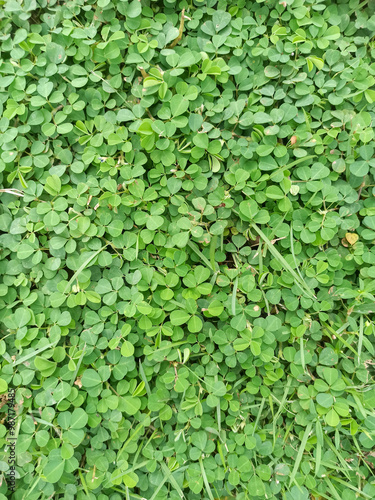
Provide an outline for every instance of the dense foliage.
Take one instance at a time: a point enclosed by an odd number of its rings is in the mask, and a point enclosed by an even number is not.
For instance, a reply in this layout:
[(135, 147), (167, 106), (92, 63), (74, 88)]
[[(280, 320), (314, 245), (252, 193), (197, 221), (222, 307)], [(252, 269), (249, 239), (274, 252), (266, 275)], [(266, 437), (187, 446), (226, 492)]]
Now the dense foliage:
[(343, 0), (179, 0), (69, 0), (2, 0), (0, 8), (0, 195), (1, 423), (0, 500), (7, 498), (7, 390), (17, 388), (17, 488), (13, 499), (171, 500), (186, 499), (350, 500), (375, 498), (375, 392), (374, 385), (375, 195), (374, 124), (375, 116), (375, 3)]

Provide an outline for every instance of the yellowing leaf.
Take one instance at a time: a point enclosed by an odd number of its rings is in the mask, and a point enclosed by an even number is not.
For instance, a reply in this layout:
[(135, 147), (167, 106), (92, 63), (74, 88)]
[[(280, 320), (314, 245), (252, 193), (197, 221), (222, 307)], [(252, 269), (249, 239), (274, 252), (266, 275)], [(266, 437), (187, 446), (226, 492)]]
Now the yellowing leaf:
[(350, 245), (354, 245), (358, 240), (359, 238), (358, 234), (354, 233), (346, 233), (345, 237), (346, 239)]

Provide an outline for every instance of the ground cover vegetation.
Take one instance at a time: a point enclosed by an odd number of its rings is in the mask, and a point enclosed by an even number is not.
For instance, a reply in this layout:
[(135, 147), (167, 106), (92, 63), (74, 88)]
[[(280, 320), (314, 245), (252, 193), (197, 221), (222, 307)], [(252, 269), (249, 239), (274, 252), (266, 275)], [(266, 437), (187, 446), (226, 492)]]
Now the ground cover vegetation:
[[(132, 500), (264, 499), (275, 500), (370, 500), (375, 497), (374, 410), (375, 171), (374, 148), (375, 2), (352, 0), (207, 0), (128, 0), (2, 0), (0, 8), (0, 216), (1, 424), (0, 499)], [(9, 491), (7, 451), (7, 391), (16, 390), (17, 491)]]

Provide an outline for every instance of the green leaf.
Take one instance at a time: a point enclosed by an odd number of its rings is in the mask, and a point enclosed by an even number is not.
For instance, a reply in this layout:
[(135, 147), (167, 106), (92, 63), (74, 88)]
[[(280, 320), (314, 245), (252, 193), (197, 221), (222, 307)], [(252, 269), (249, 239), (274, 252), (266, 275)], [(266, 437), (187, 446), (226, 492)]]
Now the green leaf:
[(337, 355), (332, 348), (328, 347), (322, 350), (319, 357), (319, 363), (327, 366), (331, 366), (336, 365), (338, 361), (338, 357)]
[(49, 61), (55, 64), (59, 64), (63, 62), (64, 62), (65, 56), (65, 51), (64, 47), (58, 44), (53, 42), (50, 42), (46, 44), (46, 50), (45, 52), (47, 57)]
[(327, 40), (335, 40), (339, 38), (340, 38), (340, 30), (339, 26), (330, 26), (324, 33), (324, 38)]
[(164, 221), (163, 217), (161, 216), (151, 216), (147, 219), (146, 223), (146, 227), (151, 230), (155, 230), (159, 228), (163, 225)]
[(185, 99), (180, 95), (177, 94), (172, 97), (170, 103), (172, 115), (174, 117), (179, 116), (186, 112), (189, 106), (189, 101)]
[(43, 372), (52, 370), (52, 374), (56, 367), (56, 363), (54, 362), (39, 356), (36, 356), (34, 362), (36, 369)]
[(332, 408), (326, 415), (325, 418), (327, 425), (331, 426), (332, 427), (336, 427), (340, 423), (340, 419), (336, 411)]
[(285, 195), (281, 189), (277, 186), (269, 186), (266, 191), (266, 194), (267, 198), (276, 200), (281, 199), (282, 199), (286, 196)]
[(89, 388), (94, 387), (100, 384), (101, 384), (101, 379), (98, 373), (92, 369), (86, 369), (83, 374), (81, 380), (82, 385)]
[(192, 316), (189, 320), (187, 326), (188, 326), (188, 330), (192, 333), (196, 333), (200, 331), (201, 331), (203, 324), (201, 319), (197, 316)]
[(224, 308), (223, 304), (219, 301), (218, 300), (214, 300), (209, 304), (208, 309), (208, 313), (213, 316), (221, 316), (219, 315), (223, 312)]
[(259, 208), (258, 205), (255, 200), (251, 199), (248, 199), (241, 202), (239, 207), (241, 218), (248, 221), (252, 220), (257, 213), (259, 212)]
[(308, 64), (308, 70), (311, 71), (312, 71), (314, 65), (318, 70), (321, 70), (323, 68), (324, 64), (324, 60), (321, 58), (314, 56), (308, 56), (306, 59), (306, 60)]
[(173, 325), (177, 326), (181, 325), (185, 323), (189, 320), (190, 316), (186, 311), (180, 310), (176, 310), (171, 312), (170, 316), (170, 320)]
[(125, 340), (121, 348), (121, 355), (125, 357), (129, 357), (133, 355), (134, 353), (134, 347), (129, 341)]
[(224, 383), (220, 381), (216, 382), (215, 382), (213, 386), (212, 392), (215, 396), (220, 397), (225, 396), (226, 392), (226, 387)]
[(316, 399), (319, 405), (325, 408), (330, 408), (333, 404), (334, 401), (332, 396), (330, 395), (332, 394), (322, 393), (317, 395)]
[(18, 328), (20, 328), (28, 324), (30, 321), (32, 317), (31, 312), (29, 309), (25, 308), (18, 308), (16, 311), (15, 318)]
[(49, 483), (57, 483), (60, 479), (64, 471), (65, 461), (60, 458), (54, 458), (50, 460), (49, 460), (43, 470), (43, 474), (45, 477), (45, 481)]
[(109, 60), (116, 59), (120, 54), (120, 50), (116, 42), (111, 42), (105, 47), (104, 52), (104, 56)]
[(205, 448), (207, 443), (207, 433), (204, 431), (200, 431), (193, 434), (192, 435), (192, 444), (198, 448), (202, 451), (204, 451)]
[(25, 244), (21, 244), (18, 248), (17, 253), (17, 258), (19, 258), (21, 260), (27, 259), (29, 257), (34, 253), (34, 248), (26, 243)]
[(209, 144), (208, 136), (205, 134), (197, 134), (193, 137), (193, 141), (196, 146), (203, 149), (207, 149)]
[(323, 375), (328, 384), (332, 386), (338, 379), (339, 377), (339, 371), (334, 368), (325, 368), (322, 370), (323, 374)]
[(265, 487), (263, 482), (260, 478), (255, 475), (254, 475), (250, 481), (249, 484), (249, 490), (253, 492), (251, 493), (255, 496), (260, 497), (264, 496), (265, 492)]
[(80, 429), (86, 426), (86, 425), (88, 421), (88, 416), (86, 412), (81, 408), (77, 408), (72, 412), (71, 423), (71, 428), (74, 429)]
[(7, 392), (8, 388), (8, 383), (2, 378), (0, 378), (0, 393), (2, 394), (6, 392)]
[(142, 7), (141, 3), (137, 0), (132, 0), (127, 7), (126, 11), (126, 15), (130, 18), (134, 18), (138, 17), (141, 13)]
[(61, 182), (60, 178), (56, 175), (52, 175), (47, 178), (44, 188), (48, 193), (54, 196), (55, 196), (60, 193), (61, 187)]
[(128, 415), (134, 415), (137, 413), (141, 406), (141, 400), (138, 398), (133, 397), (129, 396), (125, 396), (122, 398), (124, 410)]

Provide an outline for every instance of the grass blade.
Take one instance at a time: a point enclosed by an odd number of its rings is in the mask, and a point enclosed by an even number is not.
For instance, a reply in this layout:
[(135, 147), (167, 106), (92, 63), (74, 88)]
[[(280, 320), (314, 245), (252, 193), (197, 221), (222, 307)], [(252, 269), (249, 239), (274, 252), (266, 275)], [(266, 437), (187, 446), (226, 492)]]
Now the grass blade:
[(16, 366), (23, 363), (33, 357), (38, 355), (38, 354), (55, 345), (55, 343), (50, 343), (20, 358), (13, 363), (12, 366)]
[(157, 496), (159, 492), (167, 480), (167, 476), (164, 476), (163, 478), (156, 489), (155, 490), (150, 500), (154, 500)]
[(203, 262), (210, 268), (212, 272), (215, 272), (215, 268), (213, 268), (210, 262), (203, 254), (194, 242), (188, 241), (188, 246), (199, 256), (202, 261)]
[[(185, 498), (184, 494), (176, 480), (173, 476), (173, 474), (163, 461), (161, 465), (163, 471), (167, 480), (168, 480), (179, 495), (181, 499)], [(188, 467), (185, 466), (184, 468), (180, 468), (173, 472), (181, 471), (181, 472)]]
[(252, 223), (252, 226), (254, 229), (263, 240), (268, 247), (271, 253), (288, 272), (294, 277), (296, 284), (304, 294), (305, 294), (311, 299), (316, 299), (316, 297), (303, 279), (302, 282), (298, 274), (294, 271), (288, 263), (282, 256), (263, 232), (255, 223)]
[(286, 386), (284, 391), (283, 396), (279, 405), (279, 408), (274, 418), (273, 419), (273, 435), (274, 445), (272, 446), (275, 446), (276, 442), (276, 429), (277, 421), (281, 414), (284, 408), (286, 400), (287, 400), (288, 394), (292, 379), (291, 377), (288, 377)]
[(143, 367), (143, 366), (140, 359), (139, 362), (139, 368), (141, 377), (143, 382), (144, 382), (146, 391), (149, 397), (150, 397), (151, 393), (150, 387), (147, 380)]
[(372, 497), (366, 493), (360, 490), (350, 483), (339, 478), (334, 476), (330, 476), (333, 481), (338, 482), (346, 487), (347, 487), (351, 489), (360, 495), (366, 498), (371, 499)]
[(214, 235), (211, 240), (210, 245), (210, 261), (211, 267), (215, 272), (216, 267), (215, 256), (216, 245), (218, 237), (217, 235)]
[(63, 293), (66, 293), (69, 288), (76, 278), (92, 261), (94, 259), (110, 244), (108, 242), (107, 244), (103, 246), (103, 247), (92, 254), (91, 255), (79, 268), (74, 274), (67, 284), (65, 288)]
[(301, 443), (296, 459), (290, 478), (289, 487), (291, 486), (294, 480), (301, 462), (308, 438), (312, 428), (312, 424), (310, 421), (306, 427)]
[(231, 303), (231, 307), (233, 316), (237, 315), (236, 314), (236, 300), (238, 285), (239, 278), (237, 276), (234, 281), (233, 286), (232, 298)]
[(302, 336), (300, 339), (300, 347), (301, 359), (301, 363), (304, 373), (305, 371), (305, 363), (304, 346), (304, 340)]
[(328, 486), (328, 487), (331, 492), (333, 497), (337, 500), (342, 500), (342, 497), (337, 491), (331, 482), (328, 477), (323, 478)]
[(254, 426), (252, 433), (253, 437), (254, 435), (261, 417), (261, 414), (263, 410), (266, 400), (267, 399), (263, 398), (262, 399), (258, 413)]
[(346, 471), (351, 471), (352, 467), (348, 464), (342, 456), (341, 454), (332, 443), (330, 437), (329, 439), (327, 435), (324, 435), (324, 439), (328, 446), (332, 451), (335, 455), (341, 464), (343, 468), (344, 473), (350, 482), (350, 476), (348, 472)]
[(358, 365), (360, 365), (361, 360), (360, 362), (362, 348), (363, 342), (364, 328), (364, 324), (363, 315), (361, 315), (360, 318), (359, 334), (358, 343)]
[(295, 256), (294, 249), (294, 245), (293, 240), (294, 242), (293, 233), (293, 229), (291, 225), (290, 227), (290, 235), (291, 251), (294, 262), (296, 266), (297, 273), (299, 274), (301, 280), (304, 281), (304, 279), (299, 269), (297, 261)]
[(215, 499), (211, 490), (210, 485), (207, 478), (206, 472), (204, 468), (203, 462), (201, 456), (199, 459), (199, 462), (202, 474), (203, 480), (205, 485), (206, 491), (210, 500), (215, 500)]
[(351, 352), (358, 357), (358, 352), (352, 347), (350, 343), (345, 340), (340, 334), (340, 331), (342, 331), (347, 327), (349, 323), (345, 323), (337, 332), (330, 326), (327, 324), (323, 322), (323, 326), (326, 328), (325, 332), (327, 335), (331, 340), (332, 342), (332, 335), (333, 335), (343, 343)]
[(315, 155), (310, 155), (302, 158), (300, 158), (278, 169), (271, 173), (270, 177), (272, 180), (275, 176), (279, 175), (279, 172), (282, 171), (289, 169), (294, 166), (298, 165), (298, 164), (313, 158), (317, 156)]
[(71, 379), (70, 385), (74, 385), (73, 384), (75, 380), (81, 364), (84, 356), (85, 355), (86, 347), (86, 343), (85, 343), (81, 354), (75, 369), (74, 373)]
[(314, 476), (316, 477), (320, 468), (321, 462), (321, 458), (322, 446), (318, 443), (317, 442), (316, 453), (315, 471)]

